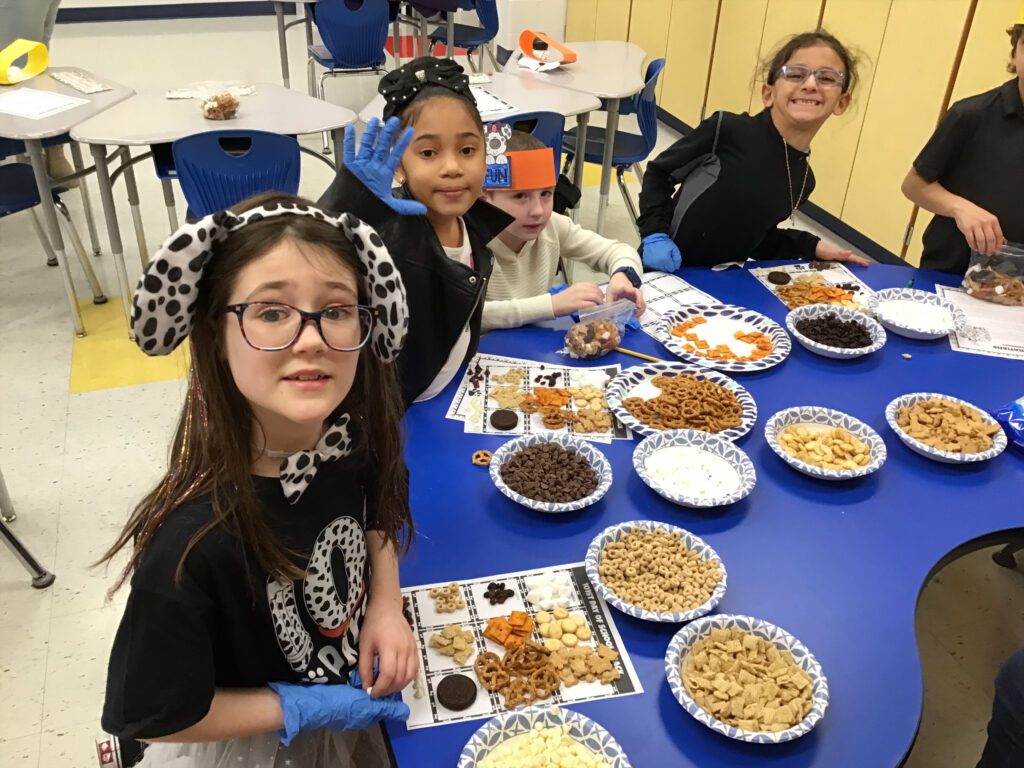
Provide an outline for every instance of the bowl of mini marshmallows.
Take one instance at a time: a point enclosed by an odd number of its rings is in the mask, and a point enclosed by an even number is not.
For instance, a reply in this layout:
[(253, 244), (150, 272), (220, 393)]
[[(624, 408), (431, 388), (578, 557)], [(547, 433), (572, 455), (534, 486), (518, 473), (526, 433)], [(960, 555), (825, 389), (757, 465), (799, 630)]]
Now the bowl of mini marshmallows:
[(491, 479), (500, 492), (519, 504), (541, 512), (560, 513), (578, 510), (597, 502), (606, 494), (612, 483), (612, 468), (606, 457), (589, 443), (570, 435), (525, 435), (506, 442), (494, 453), (489, 468)]
[(614, 737), (599, 724), (579, 712), (556, 706), (533, 706), (495, 716), (477, 730), (463, 749), (458, 762), (458, 768), (519, 768), (525, 765), (548, 765), (571, 766), (578, 768), (632, 768), (628, 758)]
[(624, 613), (648, 621), (672, 623), (683, 623), (707, 614), (717, 606), (727, 590), (727, 576), (725, 568), (714, 549), (697, 536), (681, 528), (657, 521), (639, 520), (611, 525), (595, 537), (585, 555), (585, 570), (594, 587), (608, 603)]
[(845, 413), (817, 406), (801, 406), (782, 410), (770, 417), (765, 426), (765, 437), (772, 450), (790, 466), (806, 475), (827, 480), (845, 480), (863, 476), (874, 472), (884, 464), (887, 454), (885, 443), (875, 430), (863, 422)]
[(858, 310), (824, 304), (812, 304), (796, 308), (789, 312), (785, 322), (790, 334), (806, 349), (821, 356), (834, 359), (852, 359), (872, 353), (882, 348), (887, 340), (886, 332), (880, 324)]
[(694, 508), (709, 508), (733, 503), (747, 497), (756, 484), (756, 470), (746, 453), (731, 442), (719, 436), (695, 430), (670, 430), (647, 437), (638, 444), (633, 454), (633, 465), (637, 473), (650, 488), (667, 500), (682, 506)]
[(1000, 454), (1007, 446), (1007, 437), (1000, 425), (987, 413), (970, 403), (955, 397), (934, 393), (912, 393), (893, 399), (885, 409), (886, 421), (903, 443), (920, 455), (944, 463), (969, 463), (988, 460)]
[(966, 326), (966, 317), (962, 310), (947, 300), (933, 293), (912, 289), (885, 289), (875, 293), (869, 298), (868, 307), (877, 320), (888, 330), (909, 338), (924, 340), (939, 339)]

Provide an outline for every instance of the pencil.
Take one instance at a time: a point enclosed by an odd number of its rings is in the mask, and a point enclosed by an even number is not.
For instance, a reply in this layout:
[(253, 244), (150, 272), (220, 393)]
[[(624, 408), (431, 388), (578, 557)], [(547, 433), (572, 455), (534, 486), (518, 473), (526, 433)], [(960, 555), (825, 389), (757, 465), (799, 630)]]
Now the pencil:
[(618, 352), (652, 362), (666, 362), (665, 360), (621, 347), (617, 346), (612, 349)]

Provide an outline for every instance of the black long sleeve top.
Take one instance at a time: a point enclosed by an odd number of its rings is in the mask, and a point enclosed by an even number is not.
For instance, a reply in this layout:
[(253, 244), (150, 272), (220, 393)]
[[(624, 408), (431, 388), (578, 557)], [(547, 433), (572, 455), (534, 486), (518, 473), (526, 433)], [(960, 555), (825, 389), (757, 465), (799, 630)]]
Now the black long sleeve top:
[[(683, 217), (674, 238), (680, 250), (684, 266), (704, 266), (748, 259), (813, 259), (819, 238), (806, 232), (776, 227), (791, 214), (792, 206), (784, 149), (788, 153), (794, 203), (807, 172), (807, 182), (799, 203), (806, 201), (815, 186), (814, 174), (808, 168), (808, 154), (785, 144), (767, 109), (756, 115), (723, 113), (717, 150), (721, 168), (718, 180), (694, 201)], [(638, 224), (642, 238), (655, 233), (669, 233), (678, 192), (672, 173), (712, 151), (718, 114), (703, 121), (690, 133), (648, 163), (643, 180)]]

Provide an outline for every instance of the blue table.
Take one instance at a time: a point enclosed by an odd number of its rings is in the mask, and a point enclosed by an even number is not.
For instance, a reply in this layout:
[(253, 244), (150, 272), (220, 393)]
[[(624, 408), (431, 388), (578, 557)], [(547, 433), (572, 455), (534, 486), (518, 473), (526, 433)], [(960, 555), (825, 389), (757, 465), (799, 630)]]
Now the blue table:
[[(885, 423), (884, 407), (894, 396), (915, 391), (940, 391), (991, 409), (1024, 394), (1024, 363), (952, 352), (947, 341), (919, 342), (891, 334), (882, 351), (854, 361), (834, 361), (816, 356), (796, 344), (787, 361), (763, 373), (735, 376), (756, 398), (759, 423), (738, 444), (752, 457), (759, 483), (749, 498), (729, 507), (702, 513), (670, 505), (646, 487), (631, 467), (634, 442), (618, 441), (602, 448), (613, 466), (615, 480), (607, 496), (595, 506), (564, 516), (542, 515), (515, 504), (495, 490), (486, 470), (469, 464), (474, 449), (497, 449), (502, 439), (463, 433), (461, 423), (444, 419), (455, 385), (431, 402), (413, 407), (407, 417), (407, 452), (417, 536), (415, 549), (401, 567), (402, 585), (465, 579), (581, 560), (592, 537), (609, 524), (645, 517), (679, 525), (706, 539), (721, 556), (729, 572), (729, 589), (717, 610), (763, 617), (794, 633), (816, 654), (829, 680), (831, 703), (822, 722), (807, 736), (784, 745), (750, 745), (719, 736), (690, 717), (674, 699), (665, 680), (662, 656), (677, 626), (643, 622), (613, 611), (646, 693), (573, 706), (605, 726), (621, 743), (636, 768), (671, 766), (800, 766), (882, 768), (899, 764), (913, 743), (922, 707), (921, 675), (914, 630), (916, 600), (931, 571), (953, 550), (1023, 524), (1024, 457), (1012, 450), (982, 465), (945, 465), (928, 460), (906, 449)], [(845, 411), (873, 426), (888, 444), (888, 460), (880, 471), (858, 481), (835, 483), (814, 480), (789, 468), (773, 453), (762, 435), (765, 420), (777, 411), (793, 405), (822, 405)], [(482, 721), (411, 731), (389, 727), (400, 766), (454, 766), (462, 747)], [(683, 277), (720, 300), (752, 308), (783, 322), (786, 308), (742, 269), (721, 273), (684, 269)], [(539, 327), (492, 333), (481, 342), (482, 351), (564, 364), (559, 333)], [(935, 278), (953, 284), (951, 277), (875, 264), (857, 274), (874, 288), (902, 287), (913, 274), (918, 288), (932, 290)], [(626, 346), (667, 360), (672, 355), (643, 333), (627, 336)], [(600, 360), (630, 366), (642, 361), (614, 353)]]

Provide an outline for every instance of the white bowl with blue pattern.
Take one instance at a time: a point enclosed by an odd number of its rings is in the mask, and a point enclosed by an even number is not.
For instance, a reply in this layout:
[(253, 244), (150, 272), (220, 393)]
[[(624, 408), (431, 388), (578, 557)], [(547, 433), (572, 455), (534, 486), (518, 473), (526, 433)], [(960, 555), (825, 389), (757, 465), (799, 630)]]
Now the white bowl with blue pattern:
[[(600, 500), (607, 492), (611, 485), (613, 477), (611, 465), (603, 454), (589, 443), (579, 438), (569, 435), (525, 435), (506, 442), (494, 452), (489, 468), (491, 478), (495, 485), (505, 496), (522, 505), (541, 512), (552, 513), (563, 513), (582, 509)], [(511, 489), (503, 480), (500, 473), (501, 466), (509, 459), (524, 448), (544, 443), (554, 443), (565, 449), (574, 450), (586, 459), (597, 475), (599, 485), (591, 494), (575, 501), (559, 503), (538, 501), (525, 496)]]
[(628, 758), (613, 736), (599, 724), (583, 715), (564, 706), (532, 706), (495, 716), (476, 731), (461, 752), (457, 768), (474, 768), (503, 742), (528, 732), (538, 723), (546, 727), (568, 726), (568, 735), (573, 739), (606, 761), (611, 768), (632, 768)]
[[(678, 631), (668, 646), (665, 658), (665, 670), (671, 692), (688, 713), (707, 727), (730, 738), (753, 743), (780, 743), (793, 740), (811, 731), (822, 718), (829, 703), (828, 683), (819, 663), (807, 648), (792, 635), (774, 624), (753, 617), (738, 615), (718, 614), (693, 621)], [(777, 648), (790, 651), (795, 664), (808, 674), (812, 682), (812, 708), (801, 722), (786, 730), (775, 732), (749, 731), (724, 723), (700, 707), (687, 691), (682, 679), (681, 669), (688, 653), (697, 642), (707, 637), (715, 628), (735, 628), (776, 644)]]
[[(871, 474), (883, 465), (887, 457), (887, 448), (882, 438), (874, 429), (854, 417), (839, 411), (817, 406), (799, 406), (782, 410), (773, 415), (765, 425), (765, 437), (772, 450), (790, 466), (807, 475), (825, 480), (847, 480)], [(779, 433), (791, 426), (842, 428), (870, 447), (870, 459), (868, 464), (852, 469), (837, 470), (820, 467), (800, 460), (783, 449), (778, 440)]]
[(703, 367), (683, 363), (665, 362), (631, 367), (622, 371), (606, 385), (605, 394), (609, 407), (621, 423), (635, 433), (647, 436), (660, 434), (664, 431), (645, 424), (631, 414), (623, 405), (624, 400), (633, 396), (633, 392), (642, 386), (646, 390), (645, 399), (656, 396), (660, 391), (650, 381), (659, 376), (676, 376), (689, 373), (699, 379), (713, 382), (731, 391), (741, 406), (741, 424), (714, 434), (728, 440), (735, 440), (749, 432), (756, 421), (757, 415), (756, 403), (748, 390), (726, 375)]
[[(867, 355), (879, 350), (885, 345), (887, 338), (884, 328), (876, 321), (862, 312), (851, 308), (825, 304), (813, 304), (795, 308), (787, 314), (785, 322), (789, 332), (801, 345), (810, 351), (821, 356), (833, 359), (851, 359)], [(873, 341), (869, 346), (856, 348), (845, 348), (822, 344), (800, 333), (795, 326), (801, 320), (823, 317), (831, 313), (843, 321), (855, 321), (864, 326)]]
[[(783, 327), (761, 313), (734, 305), (707, 305), (695, 304), (682, 307), (667, 314), (657, 328), (657, 337), (673, 354), (690, 363), (723, 371), (740, 373), (765, 370), (783, 361), (791, 351), (791, 340)], [(710, 320), (719, 318), (740, 323), (749, 330), (761, 332), (771, 339), (773, 347), (769, 354), (758, 360), (748, 361), (726, 360), (712, 360), (692, 353), (684, 349), (684, 345), (690, 343), (683, 338), (671, 334), (672, 327), (697, 316), (702, 316)]]
[[(697, 508), (708, 508), (730, 504), (745, 498), (753, 489), (756, 483), (756, 472), (753, 464), (745, 452), (723, 437), (695, 430), (669, 430), (647, 437), (638, 444), (633, 453), (633, 466), (639, 476), (651, 489), (670, 502), (686, 507)], [(739, 483), (735, 490), (712, 497), (705, 497), (679, 493), (663, 485), (648, 473), (646, 466), (647, 459), (660, 450), (674, 447), (691, 447), (706, 451), (727, 461), (737, 473)]]
[(1002, 428), (992, 435), (993, 445), (985, 451), (974, 453), (952, 452), (938, 449), (908, 435), (899, 425), (897, 420), (900, 408), (912, 406), (919, 401), (934, 398), (945, 399), (972, 408), (980, 414), (985, 423), (1000, 426), (996, 420), (984, 410), (969, 402), (955, 397), (938, 393), (911, 393), (896, 398), (887, 405), (885, 411), (886, 421), (903, 443), (916, 453), (939, 462), (955, 464), (979, 462), (993, 458), (1003, 452), (1007, 446), (1007, 437)]
[[(966, 315), (959, 307), (934, 293), (915, 289), (903, 288), (894, 288), (877, 291), (869, 297), (868, 308), (877, 320), (888, 330), (905, 337), (922, 340), (940, 339), (947, 336), (952, 332), (962, 330), (966, 325)], [(886, 315), (884, 302), (899, 300), (911, 301), (927, 305), (941, 307), (949, 312), (952, 325), (941, 327), (923, 327), (911, 324)]]
[[(714, 609), (725, 594), (727, 587), (727, 572), (724, 564), (713, 548), (697, 536), (679, 527), (657, 521), (645, 520), (636, 520), (609, 526), (595, 537), (588, 548), (585, 559), (585, 569), (589, 579), (597, 591), (608, 603), (624, 613), (643, 620), (666, 623), (684, 623), (705, 615)], [(719, 560), (722, 575), (711, 596), (705, 603), (689, 611), (672, 611), (662, 612), (652, 611), (626, 602), (604, 584), (599, 574), (599, 563), (601, 554), (607, 545), (618, 541), (634, 528), (650, 531), (678, 532), (687, 549), (698, 553), (703, 560)]]

